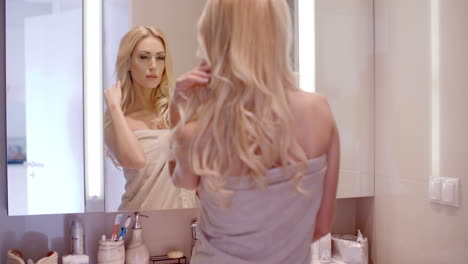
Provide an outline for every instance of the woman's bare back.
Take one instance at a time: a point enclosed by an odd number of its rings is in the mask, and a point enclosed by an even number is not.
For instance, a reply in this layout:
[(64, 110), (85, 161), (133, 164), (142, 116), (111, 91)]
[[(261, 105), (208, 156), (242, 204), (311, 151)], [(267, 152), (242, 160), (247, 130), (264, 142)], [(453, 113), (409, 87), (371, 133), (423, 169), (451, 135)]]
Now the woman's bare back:
[(294, 118), (294, 125), (293, 129), (298, 143), (304, 151), (308, 159), (312, 159), (320, 156), (328, 151), (331, 141), (335, 123), (327, 101), (324, 96), (316, 93), (311, 93), (300, 90), (289, 92), (290, 100), (290, 106), (292, 114)]

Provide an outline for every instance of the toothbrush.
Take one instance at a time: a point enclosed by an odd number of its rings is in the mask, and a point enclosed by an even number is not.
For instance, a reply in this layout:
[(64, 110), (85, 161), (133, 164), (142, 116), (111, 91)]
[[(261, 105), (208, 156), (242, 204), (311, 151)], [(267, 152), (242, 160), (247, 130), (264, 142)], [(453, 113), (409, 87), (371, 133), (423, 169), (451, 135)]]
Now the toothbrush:
[(131, 217), (130, 214), (127, 218), (127, 219), (125, 223), (124, 227), (120, 228), (122, 229), (120, 234), (119, 236), (119, 240), (122, 240), (127, 231), (128, 228), (131, 222)]
[(117, 226), (120, 225), (123, 215), (124, 214), (117, 214), (115, 220), (114, 227), (113, 225), (113, 230), (112, 234), (111, 241), (116, 241), (117, 237)]

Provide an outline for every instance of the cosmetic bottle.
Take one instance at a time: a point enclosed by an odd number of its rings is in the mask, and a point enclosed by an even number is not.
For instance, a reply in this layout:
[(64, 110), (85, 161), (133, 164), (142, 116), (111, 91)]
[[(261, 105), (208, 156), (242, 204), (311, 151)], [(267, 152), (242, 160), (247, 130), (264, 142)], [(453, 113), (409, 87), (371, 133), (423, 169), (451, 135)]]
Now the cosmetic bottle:
[(193, 219), (192, 220), (191, 228), (192, 232), (192, 257), (194, 254), (195, 250), (196, 242), (198, 239), (197, 227), (198, 225), (198, 220), (199, 219), (195, 218)]
[(71, 246), (71, 254), (74, 255), (83, 255), (84, 253), (84, 229), (82, 223), (77, 219), (76, 219), (72, 221), (70, 232), (72, 241)]
[(131, 240), (127, 246), (125, 257), (125, 264), (149, 264), (149, 251), (144, 242), (142, 235), (143, 230), (139, 220), (140, 217), (147, 217), (149, 216), (142, 215), (138, 212), (135, 212), (135, 220), (134, 224), (132, 228), (132, 236)]

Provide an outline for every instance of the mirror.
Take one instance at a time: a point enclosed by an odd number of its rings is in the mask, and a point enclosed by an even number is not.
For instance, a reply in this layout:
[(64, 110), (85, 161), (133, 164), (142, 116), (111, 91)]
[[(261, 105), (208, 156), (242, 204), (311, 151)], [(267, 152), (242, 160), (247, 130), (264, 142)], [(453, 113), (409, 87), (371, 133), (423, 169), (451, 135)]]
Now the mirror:
[[(337, 194), (338, 198), (374, 196), (374, 114), (374, 39), (373, 0), (354, 0), (350, 1), (328, 0), (315, 0), (315, 47), (316, 91), (326, 96), (334, 114), (340, 134), (341, 146), (341, 155), (339, 181)], [(299, 6), (301, 10), (301, 2), (310, 2), (306, 0), (300, 0)], [(298, 51), (303, 55), (303, 48)]]
[(314, 87), (308, 91), (314, 91), (326, 96), (335, 117), (340, 134), (341, 150), (339, 181), (337, 193), (337, 198), (348, 198), (374, 196), (374, 128), (375, 124), (374, 95), (374, 19), (373, 0), (354, 0), (350, 1), (328, 0), (294, 0), (294, 22), (296, 26), (295, 37), (295, 56), (298, 63), (300, 87)]
[[(10, 215), (62, 213), (74, 213), (88, 211), (90, 202), (85, 189), (84, 169), (83, 110), (83, 46), (82, 41), (83, 5), (81, 0), (6, 0), (6, 9), (7, 142), (8, 168), (8, 206)], [(327, 96), (335, 114), (341, 131), (345, 131), (342, 140), (343, 155), (338, 198), (359, 197), (373, 195), (373, 115), (373, 37), (372, 0), (354, 0), (345, 4), (339, 1), (321, 0), (288, 0), (294, 21), (294, 44), (293, 55), (294, 67), (300, 74), (300, 82), (309, 79), (313, 81), (315, 90)], [(157, 0), (134, 1), (120, 0), (107, 0), (103, 3), (103, 75), (103, 90), (116, 82), (115, 66), (120, 40), (130, 29), (140, 25), (156, 26), (164, 32), (172, 60), (173, 77), (177, 77), (199, 63), (196, 24), (206, 0), (191, 1), (175, 0), (171, 1)], [(105, 156), (105, 211), (143, 209), (184, 208), (198, 205), (190, 202), (180, 205), (186, 195), (178, 195), (179, 205), (164, 205), (151, 207), (120, 208), (127, 181), (121, 166), (116, 166), (110, 155)], [(314, 36), (311, 48), (301, 48), (301, 36)], [(175, 202), (160, 192), (153, 200), (168, 203)], [(301, 34), (300, 23), (307, 32), (315, 28), (314, 34)], [(301, 16), (312, 21), (313, 25), (301, 22)], [(93, 206), (93, 211), (101, 211), (103, 206)], [(313, 52), (311, 60), (306, 52)], [(163, 151), (157, 157), (169, 154)], [(105, 152), (109, 154), (110, 149), (106, 147)], [(304, 61), (312, 64), (305, 66)]]
[[(134, 103), (120, 103), (124, 105), (117, 111), (112, 112), (109, 93), (105, 95), (104, 132), (105, 152), (105, 205), (106, 211), (128, 211), (191, 208), (198, 207), (199, 203), (195, 192), (174, 187), (170, 178), (167, 163), (169, 157), (168, 130), (163, 118), (151, 108), (158, 100), (151, 100), (151, 93), (163, 87), (169, 79), (169, 83), (174, 82), (174, 78), (196, 66), (201, 60), (196, 56), (198, 46), (196, 24), (205, 4), (204, 0), (193, 1), (177, 0), (168, 1), (162, 0), (130, 1), (122, 0), (104, 1), (104, 45), (103, 50), (104, 88), (108, 90), (120, 78), (123, 87), (127, 85), (134, 95)], [(132, 46), (131, 36), (137, 38), (141, 34), (133, 30), (123, 41), (123, 45), (131, 47), (131, 54), (127, 53), (123, 55), (130, 60), (128, 71), (118, 77), (116, 62), (120, 42), (127, 32), (138, 26), (150, 26), (150, 29), (140, 28), (141, 33), (155, 35), (157, 37), (147, 37)], [(149, 107), (143, 107), (140, 98), (146, 98), (150, 103)], [(145, 161), (143, 165), (138, 163), (138, 154), (143, 154)], [(126, 131), (131, 131), (130, 138), (124, 137)], [(117, 123), (119, 117), (124, 119), (125, 123)], [(167, 106), (167, 98), (160, 101)], [(137, 79), (140, 73), (144, 75), (143, 79)], [(138, 151), (132, 152), (132, 147), (136, 147)], [(128, 157), (124, 153), (135, 153)], [(141, 71), (138, 65), (144, 65)], [(166, 36), (161, 36), (158, 29)], [(137, 97), (145, 92), (145, 96)], [(124, 78), (130, 81), (125, 83)]]
[[(373, 141), (374, 113), (373, 70), (373, 16), (371, 0), (358, 0), (345, 4), (338, 1), (328, 1), (288, 0), (294, 22), (294, 47), (292, 55), (295, 69), (299, 71), (299, 79), (302, 87), (314, 87), (314, 91), (326, 95), (335, 114), (340, 131), (344, 131), (342, 141), (342, 164), (338, 194), (338, 198), (360, 197), (373, 195), (374, 171), (373, 163), (374, 149)], [(116, 82), (115, 65), (120, 39), (133, 27), (143, 25), (157, 26), (165, 33), (172, 56), (173, 73), (176, 77), (198, 64), (200, 60), (196, 55), (198, 45), (197, 40), (196, 24), (204, 5), (204, 0), (186, 2), (182, 0), (172, 1), (115, 1), (106, 1), (104, 8), (104, 74), (104, 80), (106, 89)], [(106, 211), (133, 210), (151, 210), (187, 207), (182, 205), (174, 205), (177, 199), (177, 190), (168, 195), (160, 191), (152, 197), (146, 189), (145, 182), (134, 183), (129, 180), (149, 174), (160, 179), (145, 177), (146, 181), (157, 181), (168, 175), (149, 172), (136, 173), (135, 169), (123, 169), (115, 164), (115, 156), (107, 155), (106, 160)], [(151, 147), (148, 133), (162, 133), (149, 130), (147, 123), (144, 131), (132, 131), (133, 135), (147, 148), (156, 151), (156, 146)], [(163, 151), (152, 158), (146, 156), (148, 162), (168, 154)], [(132, 206), (125, 206), (132, 203), (131, 198), (142, 196)], [(107, 146), (107, 151), (112, 153), (112, 147)], [(185, 18), (174, 21), (175, 16)], [(166, 208), (163, 203), (173, 203)], [(305, 36), (314, 36), (310, 41)], [(143, 205), (149, 201), (153, 205)], [(160, 140), (159, 145), (165, 144)]]
[(35, 1), (21, 0), (5, 0), (6, 18), (6, 100), (8, 208), (8, 215), (22, 215), (84, 212), (83, 112), (82, 35), (82, 0)]

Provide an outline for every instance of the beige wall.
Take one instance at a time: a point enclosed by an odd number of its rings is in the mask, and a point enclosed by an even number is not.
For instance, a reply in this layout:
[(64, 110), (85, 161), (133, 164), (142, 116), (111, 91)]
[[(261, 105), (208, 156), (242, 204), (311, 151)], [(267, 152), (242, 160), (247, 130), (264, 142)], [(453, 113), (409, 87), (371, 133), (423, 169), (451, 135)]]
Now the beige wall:
[(466, 183), (468, 179), (468, 105), (466, 101), (468, 97), (468, 27), (468, 1), (462, 0), (440, 1), (440, 99), (440, 163), (442, 176), (460, 178), (462, 184), (461, 205), (458, 209), (431, 203), (428, 199), (428, 181), (431, 174), (433, 107), (432, 103), (431, 44), (431, 23), (430, 0), (375, 0), (376, 32), (376, 173), (375, 198), (359, 199), (357, 207), (357, 225), (371, 238), (371, 255), (374, 264), (413, 263), (468, 263), (467, 245), (468, 237), (468, 187)]
[(357, 231), (356, 213), (357, 209), (357, 198), (349, 198), (345, 199), (338, 199), (336, 204), (335, 217), (332, 229), (332, 234), (338, 234), (342, 235), (349, 234), (355, 235)]
[(139, 0), (129, 2), (130, 14), (129, 18), (131, 26), (147, 25), (160, 27), (166, 35), (171, 49), (173, 60), (175, 77), (195, 67), (202, 60), (196, 56), (198, 46), (197, 37), (197, 22), (205, 4), (205, 0), (192, 0), (188, 1), (184, 0)]

